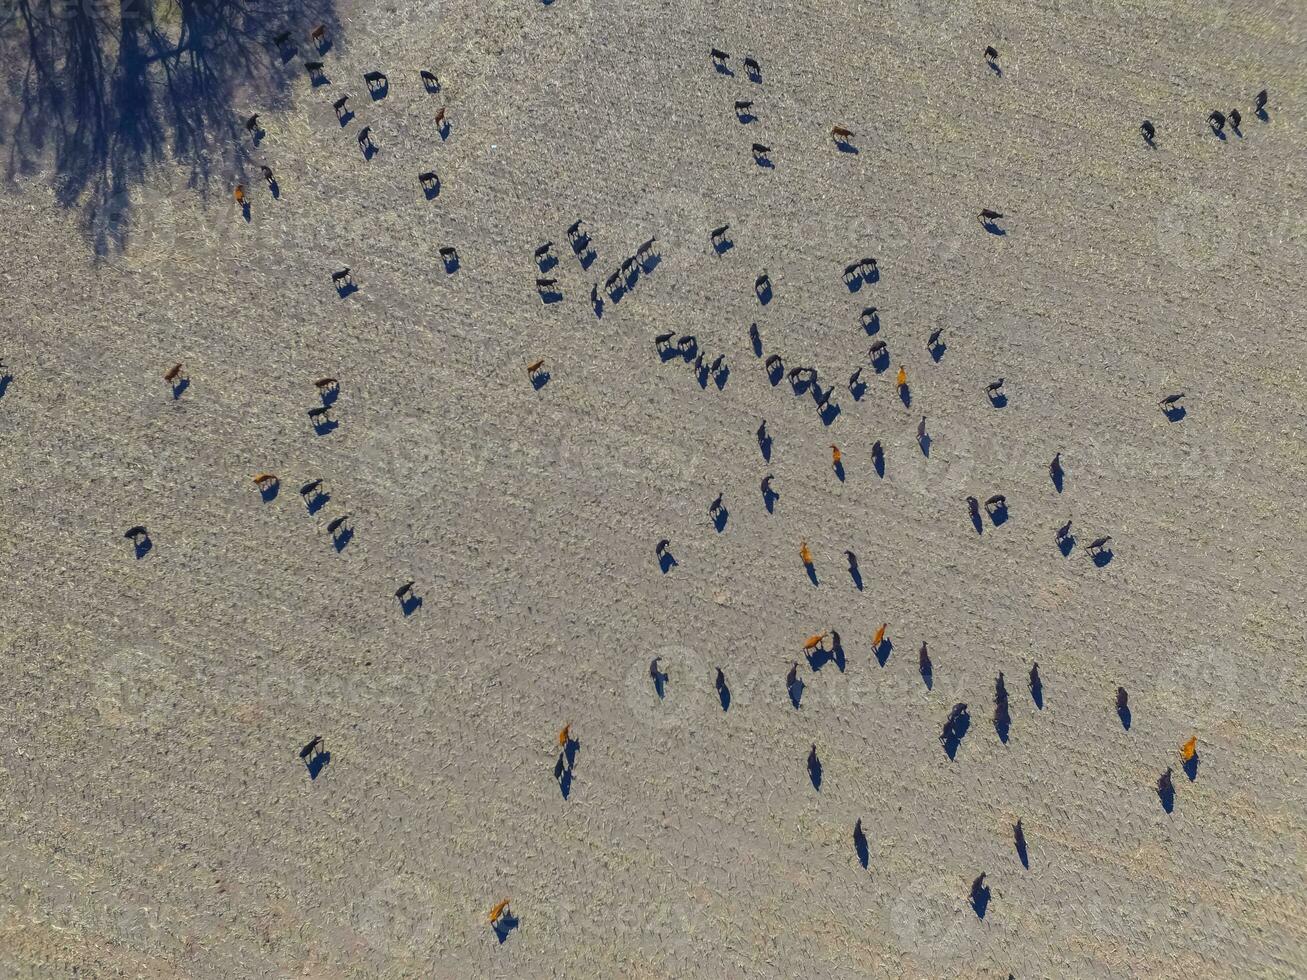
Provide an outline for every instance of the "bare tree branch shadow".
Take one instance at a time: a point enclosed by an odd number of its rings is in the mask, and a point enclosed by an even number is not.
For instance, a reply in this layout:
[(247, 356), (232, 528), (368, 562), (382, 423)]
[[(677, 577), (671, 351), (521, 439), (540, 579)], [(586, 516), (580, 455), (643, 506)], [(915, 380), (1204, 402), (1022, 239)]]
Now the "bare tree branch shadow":
[(334, 0), (18, 0), (0, 4), (0, 77), (7, 91), (0, 103), (0, 144), (7, 150), (7, 178), (47, 178), (59, 206), (81, 211), (83, 228), (96, 257), (105, 258), (128, 248), (134, 208), (133, 195), (157, 169), (179, 164), (187, 173), (187, 187), (204, 195), (216, 184), (223, 193), (244, 180), (253, 149), (241, 123), (251, 113), (288, 108), (298, 66), (286, 62), (270, 39), (284, 31), (306, 40), (312, 27), (324, 23), (333, 32), (339, 29)]

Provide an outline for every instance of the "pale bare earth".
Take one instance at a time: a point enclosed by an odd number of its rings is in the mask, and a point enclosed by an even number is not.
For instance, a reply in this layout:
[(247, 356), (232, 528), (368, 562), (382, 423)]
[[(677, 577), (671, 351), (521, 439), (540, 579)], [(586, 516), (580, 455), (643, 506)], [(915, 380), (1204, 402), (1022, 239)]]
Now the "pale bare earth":
[[(232, 104), (230, 138), (245, 145), (242, 174), (153, 161), (125, 191), (131, 219), (61, 202), (55, 161), (12, 170), (5, 201), (3, 359), (14, 377), (0, 400), (4, 698), (0, 711), (0, 973), (7, 977), (1293, 977), (1307, 972), (1303, 454), (1307, 228), (1306, 11), (1298, 4), (874, 2), (833, 5), (369, 1), (337, 11), (325, 85), (313, 90), (296, 55), (277, 105)], [(756, 320), (767, 352), (817, 367), (842, 413), (828, 428), (786, 382), (771, 387), (745, 333)], [(597, 320), (588, 293), (652, 234), (662, 262)], [(732, 369), (723, 389), (653, 351), (661, 332), (692, 333)], [(844, 382), (870, 344), (857, 315), (877, 305), (893, 365), (855, 403)], [(783, 679), (809, 633), (839, 630), (847, 667), (802, 668), (802, 708), (789, 704)], [(341, 378), (336, 430), (317, 437), (306, 416), (320, 375)], [(541, 304), (531, 252), (552, 238), (563, 301)], [(1012, 518), (975, 534), (963, 499), (1003, 492)], [(556, 732), (568, 720), (579, 742), (569, 799), (555, 782)], [(950, 763), (938, 734), (954, 702), (970, 704), (973, 725)], [(563, 232), (586, 218), (599, 260), (583, 272)], [(1002, 671), (1012, 698), (1009, 742), (992, 727), (994, 679)], [(882, 279), (850, 295), (840, 270), (869, 254)], [(1218, 142), (1203, 120), (1238, 105), (1244, 134)], [(332, 759), (312, 781), (296, 752), (319, 733)], [(499, 943), (486, 913), (508, 896), (519, 925)], [(332, 499), (311, 516), (295, 490), (320, 477)], [(263, 469), (282, 476), (278, 498), (264, 504), (250, 478)], [(155, 548), (137, 561), (122, 531), (145, 523)], [(424, 605), (405, 618), (391, 592), (410, 578)], [(355, 536), (338, 554), (325, 525), (349, 512)], [(1004, 212), (1005, 237), (985, 234), (974, 217), (982, 206)], [(191, 386), (174, 401), (161, 373), (182, 360)], [(993, 893), (983, 921), (967, 902), (981, 871)], [(1083, 545), (1109, 533), (1116, 557), (1096, 568)], [(1168, 424), (1156, 401), (1181, 389), (1188, 415)], [(1183, 776), (1178, 746), (1198, 736), (1198, 779)], [(360, 291), (338, 299), (328, 274), (347, 264)], [(361, 73), (387, 70), (389, 95), (370, 102)], [(715, 256), (707, 230), (729, 221), (736, 248)], [(1174, 768), (1175, 811), (1164, 813), (1154, 782)], [(267, 135), (253, 150), (238, 122), (257, 110)], [(1079, 543), (1064, 559), (1052, 533), (1071, 517)], [(832, 124), (856, 130), (856, 156), (831, 146)], [(661, 575), (653, 545), (666, 536), (680, 565)], [(647, 673), (655, 654), (671, 678), (660, 703)], [(1001, 375), (1010, 403), (992, 409), (980, 389)], [(894, 646), (883, 668), (870, 649), (882, 621)], [(348, 92), (358, 116), (341, 128), (329, 104)], [(776, 442), (766, 465), (753, 435), (764, 416)], [(781, 498), (769, 517), (757, 486), (769, 471)], [(424, 201), (415, 174), (439, 171), (441, 195)], [(523, 368), (541, 356), (552, 378), (534, 391)], [(1060, 497), (1046, 475), (1057, 449), (1068, 472)], [(1045, 682), (1042, 711), (1025, 685), (1034, 660)], [(870, 867), (859, 867), (851, 830), (862, 818)], [(916, 672), (923, 640), (935, 665), (933, 691)], [(1128, 732), (1113, 709), (1118, 684), (1131, 692)], [(706, 513), (719, 492), (730, 512), (720, 535)], [(825, 771), (817, 793), (804, 765), (814, 743)], [(251, 191), (248, 223), (230, 197), (237, 178)], [(766, 268), (776, 295), (764, 309), (752, 287)], [(949, 348), (935, 364), (924, 339), (940, 326)], [(462, 267), (447, 276), (435, 250), (456, 245)], [(733, 695), (724, 714), (712, 685), (720, 665)], [(865, 590), (853, 588), (843, 550), (859, 554)], [(1024, 870), (1011, 841), (1019, 817), (1030, 847)], [(711, 45), (730, 52), (733, 77), (712, 70)], [(911, 382), (911, 410), (894, 395), (899, 363)], [(378, 152), (365, 162), (354, 137), (367, 124)], [(922, 413), (934, 442), (926, 460), (914, 442)], [(773, 170), (753, 165), (753, 141), (772, 146)], [(758, 122), (737, 122), (734, 100), (753, 99)], [(258, 164), (275, 167), (281, 198), (268, 195)], [(798, 560), (801, 540), (813, 550), (816, 588)], [(440, 74), (439, 96), (417, 85), (423, 66)], [(830, 443), (841, 446), (847, 481), (831, 474)], [(869, 462), (874, 439), (887, 449), (883, 480)], [(1254, 118), (1252, 96), (1266, 86), (1269, 121)], [(453, 128), (442, 143), (433, 114), (444, 103)], [(1138, 137), (1143, 117), (1157, 124), (1156, 151)], [(980, 56), (990, 42), (1000, 50), (1001, 79)]]

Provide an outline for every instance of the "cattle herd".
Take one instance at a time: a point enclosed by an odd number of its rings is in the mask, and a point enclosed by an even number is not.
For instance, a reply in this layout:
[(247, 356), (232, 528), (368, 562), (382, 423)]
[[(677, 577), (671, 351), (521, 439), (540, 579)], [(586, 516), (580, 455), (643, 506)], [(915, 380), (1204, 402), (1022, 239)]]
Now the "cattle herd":
[[(929, 378), (910, 379), (883, 336), (877, 307), (868, 304), (858, 318), (864, 333), (875, 338), (864, 354), (851, 348), (846, 384), (819, 374), (815, 367), (787, 363), (787, 354), (773, 347), (765, 325), (749, 323), (746, 338), (758, 370), (774, 391), (785, 385), (794, 398), (809, 398), (823, 425), (829, 427), (841, 412), (837, 388), (859, 403), (876, 385), (902, 403), (904, 424), (914, 426), (917, 446), (929, 467), (932, 437), (947, 438), (947, 433), (928, 433), (926, 416), (911, 407), (930, 390)], [(732, 369), (725, 352), (704, 350), (695, 336), (672, 330), (653, 336), (653, 352), (660, 362), (690, 366), (700, 387), (725, 388)], [(589, 303), (597, 319), (658, 268), (658, 238), (651, 237), (594, 282)], [(1020, 517), (1021, 504), (992, 487), (950, 502), (961, 521), (964, 508), (976, 535), (985, 535)], [(656, 656), (648, 666), (649, 683), (659, 703), (682, 695), (680, 686), (712, 683), (723, 712), (731, 708), (731, 687), (721, 666), (709, 677), (680, 677)], [(867, 465), (881, 479), (888, 465), (882, 440), (866, 447), (830, 445), (832, 478), (845, 482), (848, 472)], [(309, 377), (304, 386), (318, 397), (306, 413), (316, 437), (328, 436), (339, 423), (331, 415), (344, 379)], [(839, 632), (827, 625), (795, 645), (813, 673), (827, 661), (845, 669), (846, 653)], [(768, 515), (783, 505), (784, 491), (765, 470), (778, 437), (764, 418), (757, 427), (761, 504)], [(953, 761), (971, 726), (974, 705), (959, 701), (948, 709), (937, 733), (943, 752)], [(863, 256), (832, 272), (831, 285), (853, 291), (874, 287), (883, 274), (876, 257)], [(535, 286), (543, 304), (562, 299), (558, 277), (548, 275), (560, 262), (551, 239), (534, 250)], [(570, 795), (580, 742), (569, 723), (558, 734), (554, 775), (565, 798)], [(765, 73), (755, 57), (738, 62), (760, 96), (734, 100), (734, 114), (746, 126), (759, 121)], [(1011, 722), (1008, 685), (1000, 672), (984, 708), (1000, 741), (1006, 742)], [(331, 83), (325, 58), (332, 47), (324, 27), (307, 32), (315, 57), (303, 63), (314, 91)], [(562, 230), (572, 258), (587, 271), (599, 257), (583, 219)], [(776, 682), (776, 704), (802, 711), (804, 684), (797, 658)], [(1113, 537), (1102, 528), (1087, 530), (1083, 553), (1104, 575), (1111, 575)], [(1176, 797), (1169, 747), (1158, 747), (1157, 793), (1160, 805), (1170, 813)], [(984, 918), (991, 897), (986, 871), (977, 867), (978, 877), (958, 885), (979, 918)], [(297, 751), (311, 779), (316, 779), (332, 758), (319, 734)], [(659, 575), (677, 575), (676, 531), (665, 530), (653, 549)], [(1121, 686), (1102, 692), (1104, 722), (1113, 710), (1125, 731), (1131, 728), (1129, 693)], [(394, 597), (404, 618), (418, 614), (423, 604), (416, 581), (401, 573)], [(1049, 492), (1057, 496), (1074, 473), (1077, 460), (1058, 451), (1048, 464)], [(517, 923), (507, 898), (495, 897), (487, 919), (502, 944)], [(713, 261), (729, 262), (734, 243), (729, 222), (704, 231)], [(1228, 130), (1242, 138), (1243, 116), (1235, 109), (1211, 111), (1208, 121), (1213, 137), (1225, 141)], [(528, 383), (547, 399), (552, 356), (541, 352), (524, 365)], [(326, 481), (316, 475), (297, 490), (311, 514), (331, 506)], [(784, 150), (748, 138), (743, 143), (757, 166), (768, 169), (784, 166)], [(803, 540), (796, 548), (802, 573), (815, 588), (830, 557), (815, 554)], [(349, 513), (339, 513), (325, 523), (330, 545), (337, 553), (348, 547), (352, 533)], [(1077, 542), (1071, 517), (1047, 531), (1049, 544), (1070, 558)], [(1004, 377), (975, 381), (989, 408), (1000, 412), (1008, 402)], [(1002, 210), (978, 208), (979, 236), (1009, 235)], [(154, 544), (146, 526), (134, 525), (123, 532), (137, 560), (147, 560)], [(342, 302), (360, 288), (347, 264), (325, 274)], [(732, 503), (717, 492), (706, 508), (717, 533), (727, 534)], [(821, 790), (824, 768), (818, 743), (812, 743), (803, 758), (813, 793)], [(276, 473), (252, 473), (251, 484), (266, 504), (276, 500), (281, 483)], [(192, 380), (179, 362), (162, 373), (173, 399), (183, 398)], [(1159, 393), (1158, 407), (1170, 423), (1184, 420), (1183, 392)], [(764, 269), (755, 278), (752, 291), (762, 312), (780, 287)], [(1178, 748), (1179, 763), (1190, 781), (1197, 779), (1199, 754), (1195, 737)], [(882, 665), (889, 656), (891, 624), (882, 623), (866, 648)], [(854, 131), (837, 123), (828, 129), (837, 153), (857, 153)], [(941, 668), (921, 641), (917, 668), (927, 691)], [(851, 829), (854, 859), (868, 867), (868, 837), (860, 818)], [(938, 364), (948, 351), (941, 327), (918, 339)], [(732, 76), (733, 55), (714, 47), (709, 50), (707, 71)], [(1044, 681), (1035, 662), (1024, 687), (1038, 710), (1044, 707)], [(435, 169), (422, 169), (416, 177), (427, 199), (439, 196), (442, 182)], [(1028, 865), (1026, 831), (1019, 818), (1010, 828), (1012, 845), (1023, 865)], [(347, 94), (330, 102), (342, 130), (356, 120)], [(442, 141), (450, 136), (448, 106), (432, 101), (431, 111)], [(379, 149), (367, 124), (355, 133), (360, 152), (369, 160)], [(438, 97), (443, 87), (436, 74), (425, 69), (414, 72), (425, 93)], [(253, 205), (251, 191), (238, 182), (231, 193), (247, 220)], [(1001, 53), (992, 46), (983, 49), (983, 61), (1002, 85)], [(391, 84), (385, 72), (371, 71), (361, 79), (374, 95)], [(863, 589), (857, 554), (843, 551), (852, 586)], [(1153, 148), (1164, 135), (1151, 120), (1138, 124), (1144, 141)], [(256, 148), (265, 132), (257, 112), (243, 123)], [(458, 270), (457, 249), (447, 246), (439, 250), (447, 273)], [(271, 163), (259, 164), (273, 199), (279, 192)], [(1253, 115), (1266, 122), (1267, 91), (1252, 100)], [(289, 32), (273, 38), (273, 46), (283, 54), (294, 48)], [(894, 346), (910, 343), (900, 336)]]

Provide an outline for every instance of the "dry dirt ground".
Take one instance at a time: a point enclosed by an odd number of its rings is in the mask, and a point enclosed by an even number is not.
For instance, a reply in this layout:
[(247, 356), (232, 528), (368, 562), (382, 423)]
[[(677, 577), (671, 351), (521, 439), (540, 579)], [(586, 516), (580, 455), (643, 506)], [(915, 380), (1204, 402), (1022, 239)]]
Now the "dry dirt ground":
[[(7, 977), (1284, 977), (1307, 971), (1303, 485), (1307, 12), (1297, 3), (879, 1), (846, 4), (370, 0), (339, 10), (320, 88), (291, 59), (279, 106), (232, 105), (232, 119), (260, 110), (266, 135), (235, 172), (197, 183), (186, 167), (156, 160), (108, 211), (65, 206), (56, 162), (12, 172), (5, 197), (2, 446), (0, 793), (0, 973)], [(785, 381), (772, 387), (746, 336), (751, 322), (787, 365), (815, 365), (841, 413), (829, 426)], [(653, 234), (662, 261), (597, 318), (589, 291)], [(855, 402), (843, 381), (867, 355), (859, 311), (876, 305), (893, 364)], [(801, 709), (787, 700), (784, 677), (808, 634), (839, 630), (847, 663), (802, 670)], [(661, 332), (690, 333), (732, 369), (723, 388), (653, 349)], [(316, 436), (306, 416), (322, 374), (341, 378), (335, 430)], [(541, 303), (532, 252), (553, 239), (562, 302)], [(973, 531), (963, 498), (1006, 493), (1010, 520)], [(578, 743), (567, 800), (554, 776), (558, 728), (570, 720)], [(974, 721), (951, 762), (938, 733), (959, 700)], [(566, 247), (565, 228), (584, 217), (598, 258), (587, 272)], [(870, 254), (881, 280), (850, 294), (840, 270)], [(1010, 740), (992, 726), (995, 676), (1011, 691)], [(1238, 106), (1244, 131), (1219, 142), (1204, 117)], [(331, 759), (312, 780), (296, 752), (320, 733)], [(508, 895), (518, 925), (500, 943), (486, 912)], [(321, 477), (331, 500), (311, 515), (295, 490)], [(857, 154), (837, 152), (827, 133), (836, 122), (856, 130)], [(137, 561), (123, 530), (147, 524), (154, 549)], [(983, 921), (967, 901), (981, 871), (993, 892)], [(405, 617), (391, 592), (410, 578), (423, 605)], [(1083, 545), (1110, 533), (1115, 558), (1096, 568)], [(354, 537), (337, 553), (325, 525), (348, 513)], [(179, 360), (191, 385), (175, 400), (160, 375)], [(1198, 736), (1198, 778), (1183, 776), (1177, 749)], [(1156, 401), (1180, 389), (1188, 415), (1168, 423)], [(1164, 813), (1154, 782), (1173, 766), (1176, 805)], [(347, 264), (359, 291), (338, 299), (328, 274)], [(714, 255), (707, 230), (729, 221), (735, 248)], [(264, 503), (250, 476), (279, 473), (281, 493)], [(389, 93), (371, 101), (361, 74), (387, 70)], [(1052, 536), (1071, 517), (1079, 544), (1063, 558)], [(1003, 211), (1005, 237), (979, 228), (979, 207)], [(992, 409), (980, 389), (1001, 375), (1010, 402)], [(666, 536), (680, 565), (662, 575), (653, 546)], [(671, 678), (660, 703), (647, 673), (655, 655)], [(894, 646), (882, 667), (870, 646), (882, 621)], [(1068, 476), (1059, 496), (1045, 470), (1060, 449)], [(438, 170), (442, 193), (425, 201), (415, 174)], [(781, 498), (769, 516), (757, 488), (769, 471)], [(552, 377), (534, 391), (523, 368), (541, 356)], [(339, 126), (330, 102), (348, 92), (357, 117)], [(1046, 689), (1041, 711), (1025, 685), (1036, 660)], [(1113, 709), (1118, 684), (1132, 696), (1128, 732)], [(229, 191), (243, 177), (253, 204), (245, 221)], [(764, 417), (775, 441), (766, 464), (753, 435)], [(730, 515), (718, 534), (706, 510), (720, 492)], [(935, 665), (931, 691), (916, 671), (923, 640)], [(924, 338), (942, 326), (948, 349), (936, 364)], [(857, 818), (869, 838), (865, 871), (851, 841)], [(804, 765), (814, 743), (824, 770), (817, 792)], [(912, 385), (910, 410), (893, 390), (899, 363)], [(1028, 870), (1011, 843), (1018, 817), (1029, 844)], [(752, 284), (767, 269), (775, 295), (764, 308)], [(732, 692), (724, 713), (712, 684), (720, 665)], [(843, 550), (859, 554), (864, 589), (853, 587)], [(730, 52), (731, 77), (709, 64), (710, 45)], [(367, 124), (378, 152), (365, 161), (354, 137)], [(924, 459), (914, 440), (923, 413), (934, 443)], [(752, 142), (772, 146), (773, 169), (752, 163)], [(457, 246), (461, 267), (447, 275), (436, 251)], [(758, 122), (736, 121), (736, 99), (753, 99)], [(266, 191), (257, 164), (274, 166), (281, 197)], [(1253, 94), (1267, 86), (1269, 120), (1254, 118)], [(814, 553), (815, 587), (798, 560), (801, 540)], [(846, 481), (832, 475), (829, 444), (842, 447)], [(417, 84), (425, 66), (444, 82), (437, 96)], [(869, 461), (874, 439), (887, 450), (883, 479)], [(1157, 124), (1157, 149), (1139, 139), (1143, 117)], [(997, 45), (1002, 78), (980, 55)]]

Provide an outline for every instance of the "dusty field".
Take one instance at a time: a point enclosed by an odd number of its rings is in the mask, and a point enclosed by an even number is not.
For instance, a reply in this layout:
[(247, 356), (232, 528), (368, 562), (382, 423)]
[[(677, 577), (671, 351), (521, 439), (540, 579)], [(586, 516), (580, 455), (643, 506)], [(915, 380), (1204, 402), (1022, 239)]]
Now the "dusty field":
[[(6, 198), (3, 356), (0, 641), (7, 692), (0, 710), (0, 973), (7, 977), (1292, 977), (1307, 971), (1304, 430), (1307, 201), (1306, 14), (1300, 4), (900, 1), (829, 5), (372, 0), (337, 12), (320, 88), (290, 59), (276, 105), (234, 104), (241, 177), (224, 134), (188, 162), (152, 161), (109, 208), (70, 207), (57, 161), (11, 166)], [(787, 365), (814, 364), (842, 412), (828, 427), (785, 381), (772, 387), (746, 336), (750, 322)], [(662, 262), (597, 319), (589, 289), (656, 233)], [(809, 670), (799, 711), (786, 698), (784, 676), (811, 632), (839, 630), (848, 663)], [(732, 368), (723, 388), (653, 351), (661, 332), (691, 333)], [(857, 319), (875, 304), (893, 363), (856, 402), (843, 384), (871, 343)], [(316, 436), (306, 416), (322, 374), (342, 379), (334, 432)], [(570, 720), (579, 743), (569, 799), (553, 779), (557, 729)], [(963, 499), (1001, 492), (1012, 518), (975, 534)], [(532, 250), (552, 238), (562, 302), (540, 302)], [(974, 723), (951, 762), (937, 737), (953, 703), (968, 702)], [(585, 272), (567, 248), (564, 228), (585, 217), (599, 259)], [(864, 254), (878, 257), (881, 280), (851, 295), (839, 273)], [(1204, 127), (1210, 109), (1241, 109), (1244, 136), (1220, 142)], [(1001, 744), (991, 721), (997, 673), (1011, 692), (1011, 739)], [(296, 750), (319, 733), (332, 755), (312, 781)], [(500, 943), (485, 915), (507, 895), (519, 925)], [(982, 921), (967, 903), (971, 879), (985, 871), (993, 896)], [(310, 515), (295, 488), (320, 477), (331, 499)], [(1176, 806), (1166, 814), (1153, 786), (1165, 767), (1175, 768)], [(280, 495), (264, 503), (249, 479), (263, 469), (282, 475)], [(826, 132), (836, 122), (856, 130), (857, 155), (836, 152)], [(405, 618), (391, 593), (410, 578), (424, 604)], [(1198, 735), (1198, 779), (1182, 776), (1177, 747)], [(1082, 545), (1110, 533), (1115, 558), (1096, 568)], [(325, 525), (348, 512), (355, 534), (337, 553)], [(180, 359), (191, 386), (175, 400), (160, 375)], [(122, 531), (140, 522), (155, 546), (138, 561)], [(1169, 424), (1156, 400), (1185, 390), (1184, 420)], [(328, 274), (347, 264), (360, 289), (338, 299)], [(1080, 544), (1063, 558), (1052, 534), (1070, 516)], [(389, 94), (371, 102), (361, 73), (387, 70)], [(707, 230), (729, 221), (735, 248), (714, 255)], [(238, 120), (257, 110), (267, 135), (251, 149)], [(978, 227), (979, 207), (1004, 211), (1005, 237)], [(660, 703), (647, 673), (655, 655), (672, 678)], [(523, 367), (544, 355), (552, 378), (533, 391)], [(980, 389), (1002, 375), (1010, 403), (992, 409)], [(661, 575), (653, 545), (666, 536), (680, 565)], [(442, 193), (425, 201), (414, 175), (435, 167)], [(894, 648), (882, 667), (870, 639), (883, 621)], [(769, 516), (757, 485), (769, 471), (781, 498)], [(1058, 449), (1068, 474), (1060, 496), (1045, 473)], [(330, 102), (348, 92), (357, 118), (338, 126)], [(1118, 684), (1132, 695), (1128, 732), (1113, 711)], [(229, 196), (238, 178), (252, 191), (248, 222)], [(1034, 660), (1045, 682), (1042, 711), (1025, 687)], [(922, 640), (935, 663), (931, 691), (916, 672)], [(775, 439), (768, 465), (753, 437), (763, 417)], [(870, 867), (858, 866), (851, 830), (862, 819)], [(815, 743), (825, 772), (817, 793), (804, 766)], [(720, 492), (730, 515), (719, 535), (706, 510)], [(731, 52), (732, 77), (713, 72), (709, 45)], [(948, 350), (936, 364), (924, 338), (942, 326)], [(1011, 841), (1019, 817), (1030, 847), (1025, 870)], [(712, 682), (720, 665), (733, 697), (723, 713)], [(900, 362), (911, 381), (911, 409), (893, 391)], [(773, 170), (753, 165), (751, 142), (772, 146)], [(927, 460), (914, 444), (921, 414), (934, 440)], [(436, 249), (456, 245), (461, 268), (446, 275)], [(368, 124), (378, 152), (365, 161), (354, 136)], [(752, 292), (763, 268), (775, 285), (765, 308)], [(862, 592), (846, 573), (845, 548), (860, 556)], [(758, 122), (737, 122), (734, 100), (753, 99)], [(816, 587), (798, 561), (801, 540), (814, 553)], [(445, 83), (439, 96), (418, 87), (425, 66)], [(1270, 120), (1254, 119), (1252, 97), (1265, 85)], [(980, 58), (987, 43), (1000, 48), (1001, 79)], [(1158, 150), (1138, 138), (1141, 118), (1157, 124)], [(846, 481), (832, 475), (829, 444), (842, 448)], [(887, 449), (883, 479), (869, 461), (874, 439)], [(280, 199), (265, 190), (260, 163), (276, 169)], [(432, 120), (443, 103), (452, 125), (443, 142)], [(743, 56), (761, 61), (762, 84), (745, 78)]]

